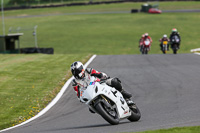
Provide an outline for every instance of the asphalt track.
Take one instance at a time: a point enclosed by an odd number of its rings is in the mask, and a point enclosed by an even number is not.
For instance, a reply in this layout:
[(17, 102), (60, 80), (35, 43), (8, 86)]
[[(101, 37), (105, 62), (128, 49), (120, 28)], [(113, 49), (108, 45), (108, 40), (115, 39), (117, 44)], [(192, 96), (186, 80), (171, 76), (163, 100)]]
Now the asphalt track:
[(200, 56), (193, 54), (179, 54), (175, 55), (171, 54), (165, 55), (98, 55), (89, 66), (97, 69), (97, 70), (105, 72), (112, 77), (118, 77), (120, 78), (125, 89), (133, 94), (133, 98), (140, 109), (142, 116), (140, 121), (131, 123), (127, 120), (121, 121), (119, 125), (113, 126), (109, 124), (102, 118), (99, 115), (90, 113), (85, 105), (80, 103), (77, 99), (76, 96), (71, 87), (70, 86), (61, 98), (46, 114), (31, 122), (20, 127), (3, 132), (4, 133), (81, 133), (113, 133), (150, 130), (182, 126), (189, 126), (200, 125), (200, 112), (199, 114), (200, 106)]

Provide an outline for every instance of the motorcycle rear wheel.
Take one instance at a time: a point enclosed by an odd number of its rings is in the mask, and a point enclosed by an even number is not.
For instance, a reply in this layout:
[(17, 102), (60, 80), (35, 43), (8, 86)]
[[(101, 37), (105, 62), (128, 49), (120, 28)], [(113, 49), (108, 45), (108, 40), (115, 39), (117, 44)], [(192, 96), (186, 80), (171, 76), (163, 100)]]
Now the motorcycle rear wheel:
[(132, 105), (130, 108), (131, 112), (131, 116), (127, 118), (129, 119), (128, 120), (132, 122), (137, 121), (141, 118), (141, 114), (139, 109), (136, 105)]
[(106, 109), (105, 105), (101, 102), (99, 102), (95, 107), (99, 114), (109, 123), (113, 125), (115, 125), (119, 124), (119, 119), (116, 111), (115, 110), (116, 116), (111, 115)]

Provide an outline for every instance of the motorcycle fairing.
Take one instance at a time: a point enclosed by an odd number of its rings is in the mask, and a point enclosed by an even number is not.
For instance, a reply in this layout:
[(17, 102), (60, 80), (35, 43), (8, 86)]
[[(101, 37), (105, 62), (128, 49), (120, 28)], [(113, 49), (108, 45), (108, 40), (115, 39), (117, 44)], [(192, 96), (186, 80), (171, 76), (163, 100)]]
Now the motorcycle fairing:
[[(93, 108), (91, 108), (90, 103), (94, 100), (99, 96), (101, 95), (105, 96), (115, 103), (116, 105), (119, 118), (121, 119), (129, 117), (131, 114), (131, 112), (121, 93), (114, 88), (113, 88), (109, 86), (104, 83), (100, 84), (99, 82), (91, 83), (90, 81), (90, 85), (86, 88), (88, 89), (81, 90), (82, 94), (81, 98), (86, 100), (86, 103), (93, 111), (94, 109), (96, 113), (97, 111)], [(98, 88), (98, 92), (97, 90)]]

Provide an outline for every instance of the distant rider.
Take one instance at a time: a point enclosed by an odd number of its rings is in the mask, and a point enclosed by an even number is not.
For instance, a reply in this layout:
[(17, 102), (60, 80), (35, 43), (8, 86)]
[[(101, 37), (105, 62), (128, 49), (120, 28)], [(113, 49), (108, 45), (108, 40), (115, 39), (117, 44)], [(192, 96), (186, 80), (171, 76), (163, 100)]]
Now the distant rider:
[(72, 84), (73, 87), (75, 92), (76, 92), (78, 98), (81, 102), (85, 102), (80, 99), (80, 88), (87, 87), (87, 84), (83, 81), (89, 81), (91, 75), (92, 76), (97, 77), (97, 82), (100, 82), (101, 80), (105, 80), (106, 84), (109, 86), (113, 87), (119, 91), (120, 91), (129, 106), (134, 104), (132, 100), (130, 99), (132, 96), (133, 95), (127, 92), (123, 89), (122, 88), (121, 81), (117, 78), (109, 78), (106, 74), (102, 72), (98, 72), (98, 71), (92, 68), (87, 68), (85, 69), (82, 63), (78, 61), (72, 63), (71, 67), (71, 71), (75, 79), (73, 79)]
[[(163, 41), (165, 41), (169, 42), (171, 40), (169, 39), (168, 39), (166, 34), (164, 34), (162, 38), (160, 38), (159, 42), (161, 42), (160, 45), (162, 51), (163, 45)], [(169, 52), (169, 43), (167, 43), (167, 49)]]
[(143, 46), (144, 46), (144, 42), (147, 38), (150, 42), (149, 51), (151, 47), (152, 40), (148, 33), (145, 33), (143, 39), (142, 37), (143, 42)]
[(141, 38), (139, 40), (139, 46), (138, 47), (140, 48), (140, 52), (142, 52), (143, 46), (143, 40), (145, 36), (144, 33)]
[(173, 42), (172, 40), (177, 36), (179, 40), (179, 43), (176, 44), (178, 44), (178, 48), (180, 48), (181, 37), (180, 36), (176, 28), (174, 28), (173, 27), (172, 32), (170, 36), (170, 40), (171, 46), (172, 48)]

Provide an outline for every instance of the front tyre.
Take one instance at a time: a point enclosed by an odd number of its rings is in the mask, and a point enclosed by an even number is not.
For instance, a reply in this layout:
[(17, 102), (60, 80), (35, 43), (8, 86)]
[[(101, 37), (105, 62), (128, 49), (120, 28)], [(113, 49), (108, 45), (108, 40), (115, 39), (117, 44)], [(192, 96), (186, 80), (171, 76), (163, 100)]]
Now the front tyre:
[(107, 108), (104, 104), (103, 102), (99, 102), (95, 107), (99, 114), (109, 123), (113, 125), (115, 125), (119, 124), (119, 120), (116, 110), (111, 110), (107, 109)]
[(173, 54), (177, 54), (177, 49), (178, 51), (177, 44), (174, 44), (173, 48), (172, 46), (173, 52)]
[(148, 48), (145, 48), (145, 54), (148, 54)]
[(173, 51), (173, 54), (177, 54), (177, 50), (175, 48)]
[(131, 116), (127, 119), (132, 122), (137, 121), (141, 118), (141, 114), (137, 106), (135, 104), (133, 105), (130, 107), (129, 107), (131, 111)]

